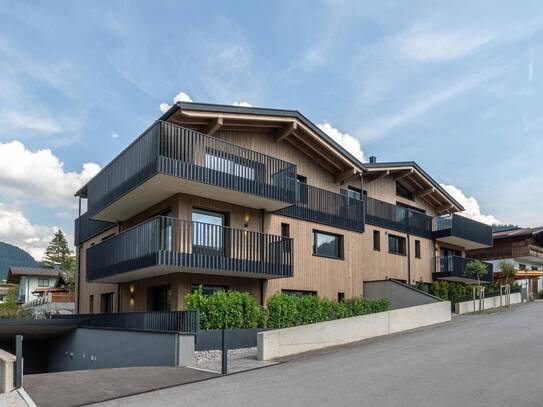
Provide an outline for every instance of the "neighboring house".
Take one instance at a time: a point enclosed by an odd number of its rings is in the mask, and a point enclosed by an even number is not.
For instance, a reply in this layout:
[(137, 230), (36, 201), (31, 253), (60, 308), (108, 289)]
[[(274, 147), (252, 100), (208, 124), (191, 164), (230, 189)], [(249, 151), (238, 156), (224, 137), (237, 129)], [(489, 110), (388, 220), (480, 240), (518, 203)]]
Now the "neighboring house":
[(7, 282), (10, 283), (19, 285), (19, 291), (17, 301), (21, 304), (29, 302), (40, 297), (40, 290), (53, 287), (59, 275), (60, 271), (58, 268), (54, 269), (31, 267), (15, 267), (11, 266), (8, 270)]
[[(466, 250), (492, 246), (492, 232), (490, 226), (456, 215), (464, 208), (414, 162), (380, 163), (372, 156), (370, 163), (361, 163), (297, 111), (186, 103), (177, 103), (75, 194), (87, 202), (88, 211), (76, 220), (77, 270), (77, 308), (80, 313), (184, 309), (184, 295), (201, 285), (206, 293), (226, 289), (249, 291), (262, 305), (273, 293), (284, 292), (298, 295), (313, 294), (337, 300), (363, 295), (365, 285), (392, 278), (412, 284), (421, 281), (429, 284), (436, 278), (465, 281)], [(490, 264), (487, 279), (493, 278)]]
[(527, 286), (529, 294), (541, 293), (543, 290), (543, 227), (538, 227), (534, 228), (514, 228), (493, 232), (493, 246), (489, 248), (474, 250), (469, 252), (470, 256), (492, 263), (497, 277), (501, 277), (499, 273), (499, 263), (505, 261), (514, 265), (517, 271), (515, 275), (515, 280)]
[(23, 308), (32, 311), (35, 317), (40, 318), (44, 318), (51, 315), (62, 314), (73, 314), (75, 310), (75, 293), (70, 291), (68, 286), (69, 276), (66, 272), (60, 271), (53, 286), (48, 288), (42, 287), (36, 289), (33, 293), (34, 294), (38, 295), (38, 298), (24, 304), (23, 303)]

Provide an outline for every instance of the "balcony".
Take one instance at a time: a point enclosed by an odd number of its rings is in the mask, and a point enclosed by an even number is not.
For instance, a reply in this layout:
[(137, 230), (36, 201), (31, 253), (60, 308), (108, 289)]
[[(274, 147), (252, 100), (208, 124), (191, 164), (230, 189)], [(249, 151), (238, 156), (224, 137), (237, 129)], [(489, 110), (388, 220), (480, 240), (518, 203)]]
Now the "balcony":
[(183, 272), (269, 279), (274, 278), (291, 277), (293, 273), (293, 248), (292, 239), (283, 237), (203, 223), (182, 220), (160, 216), (138, 225), (106, 240), (99, 244), (88, 249), (86, 262), (87, 280), (91, 282), (109, 282), (116, 283), (129, 281), (177, 272)]
[(432, 218), (426, 214), (410, 209), (392, 204), (369, 197), (365, 197), (366, 205), (366, 223), (376, 226), (386, 228), (427, 238), (432, 238)]
[(336, 227), (359, 232), (364, 232), (364, 204), (361, 200), (349, 197), (345, 194), (340, 194), (312, 186), (302, 183), (297, 183), (297, 204), (277, 211), (278, 214), (291, 217), (323, 224)]
[(444, 217), (438, 217), (433, 220), (433, 237), (438, 241), (462, 247), (468, 250), (492, 247), (493, 243), (492, 230), (491, 226), (464, 217), (456, 214)]
[(114, 223), (89, 219), (88, 214), (89, 213), (85, 213), (75, 220), (75, 233), (74, 242), (76, 246), (109, 229), (117, 225)]
[(169, 123), (158, 121), (141, 135), (97, 175), (90, 181), (82, 195), (88, 197), (88, 213), (91, 218), (104, 221), (123, 221), (176, 193), (192, 194), (248, 207), (273, 211), (295, 204), (296, 165)]
[(512, 249), (512, 257), (521, 262), (532, 263), (536, 263), (543, 264), (543, 247), (538, 246), (529, 244), (525, 242), (514, 242)]
[[(477, 279), (473, 277), (466, 277), (465, 274), (466, 267), (469, 262), (473, 261), (473, 259), (457, 256), (449, 256), (447, 257), (437, 257), (433, 259), (432, 277), (434, 280), (439, 279), (464, 283), (477, 283)], [(488, 269), (486, 275), (481, 278), (481, 283), (493, 283), (493, 265), (490, 263), (484, 263)]]

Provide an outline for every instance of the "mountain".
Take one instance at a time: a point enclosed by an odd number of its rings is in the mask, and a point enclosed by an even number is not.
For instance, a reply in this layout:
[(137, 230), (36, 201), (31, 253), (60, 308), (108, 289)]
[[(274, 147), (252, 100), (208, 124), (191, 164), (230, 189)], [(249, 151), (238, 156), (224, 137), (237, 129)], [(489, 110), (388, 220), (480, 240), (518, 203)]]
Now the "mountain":
[(4, 280), (7, 278), (8, 268), (11, 266), (16, 266), (39, 267), (38, 263), (29, 253), (22, 249), (18, 247), (4, 242), (0, 242), (0, 280)]

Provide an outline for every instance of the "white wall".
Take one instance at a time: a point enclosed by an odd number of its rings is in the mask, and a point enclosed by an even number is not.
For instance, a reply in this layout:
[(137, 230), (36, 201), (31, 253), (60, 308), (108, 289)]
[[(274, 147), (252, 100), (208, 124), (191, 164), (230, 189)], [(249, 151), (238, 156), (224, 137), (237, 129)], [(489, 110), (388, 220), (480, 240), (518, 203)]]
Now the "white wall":
[(32, 292), (39, 288), (39, 280), (44, 279), (48, 281), (48, 287), (52, 287), (56, 281), (56, 277), (49, 277), (27, 276), (21, 276), (20, 283), (19, 295), (25, 295), (25, 303), (26, 303), (31, 301), (39, 297), (36, 295), (32, 294)]
[[(479, 302), (477, 299), (475, 302), (475, 308), (473, 300), (462, 302), (455, 304), (455, 313), (460, 314), (469, 313), (479, 311)], [(495, 297), (484, 298), (484, 309), (491, 309), (500, 307), (500, 295)], [(511, 293), (510, 296), (510, 304), (521, 304), (521, 293)], [(502, 301), (502, 305), (505, 305), (505, 296), (503, 296)]]
[(416, 306), (356, 317), (330, 321), (295, 327), (262, 332), (258, 333), (257, 338), (258, 360), (269, 360), (319, 349), (358, 341), (449, 321), (451, 321), (450, 302), (443, 301), (435, 303)]

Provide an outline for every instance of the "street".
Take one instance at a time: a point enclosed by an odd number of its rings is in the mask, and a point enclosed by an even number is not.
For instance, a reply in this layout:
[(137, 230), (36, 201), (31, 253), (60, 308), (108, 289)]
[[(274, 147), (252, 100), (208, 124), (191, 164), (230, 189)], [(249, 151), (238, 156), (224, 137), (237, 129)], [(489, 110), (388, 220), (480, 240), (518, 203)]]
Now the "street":
[(543, 400), (543, 302), (539, 302), (481, 315), (466, 315), (453, 318), (452, 323), (304, 355), (275, 366), (102, 403), (101, 406), (275, 406), (414, 406), (470, 406), (542, 406)]

